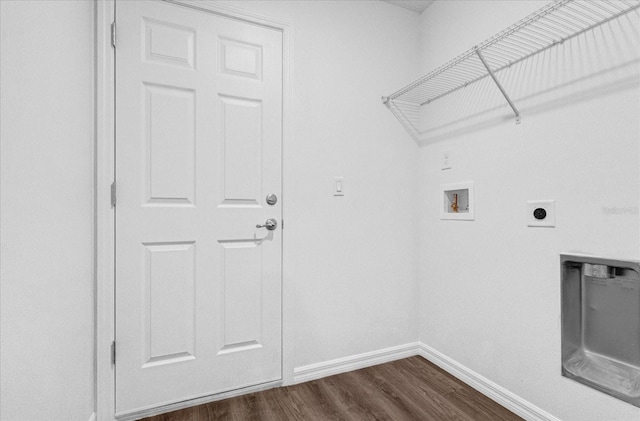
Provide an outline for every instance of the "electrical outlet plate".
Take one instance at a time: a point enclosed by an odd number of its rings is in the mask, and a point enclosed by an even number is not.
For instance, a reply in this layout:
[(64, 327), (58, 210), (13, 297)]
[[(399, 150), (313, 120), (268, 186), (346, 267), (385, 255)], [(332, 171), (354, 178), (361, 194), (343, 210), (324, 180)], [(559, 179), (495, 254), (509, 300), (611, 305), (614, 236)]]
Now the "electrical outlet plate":
[[(527, 201), (526, 209), (527, 221), (527, 225), (530, 227), (555, 227), (555, 200), (536, 200), (532, 201)], [(539, 208), (544, 209), (546, 215), (544, 219), (536, 219), (534, 216), (534, 211)]]

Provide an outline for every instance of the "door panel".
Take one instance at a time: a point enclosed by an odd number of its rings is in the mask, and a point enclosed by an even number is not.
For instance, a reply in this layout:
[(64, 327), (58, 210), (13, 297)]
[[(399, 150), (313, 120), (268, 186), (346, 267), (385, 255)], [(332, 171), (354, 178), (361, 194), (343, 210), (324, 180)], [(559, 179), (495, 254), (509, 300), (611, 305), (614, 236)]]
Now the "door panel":
[(193, 69), (195, 68), (195, 42), (196, 34), (193, 28), (180, 26), (169, 22), (151, 20), (153, 19), (143, 18), (144, 24), (143, 28), (144, 32), (145, 58), (147, 62), (155, 62), (161, 64), (184, 66)]
[(261, 315), (262, 299), (262, 279), (260, 271), (262, 256), (262, 250), (254, 241), (248, 242), (244, 241), (232, 242), (220, 242), (221, 250), (221, 259), (223, 266), (223, 290), (222, 297), (224, 304), (221, 330), (223, 337), (219, 353), (238, 352), (248, 347), (257, 348), (262, 347), (262, 319)]
[(260, 80), (262, 79), (262, 47), (259, 45), (255, 45), (232, 39), (220, 39), (220, 49), (221, 55), (220, 60), (222, 73), (250, 78)]
[(117, 1), (116, 8), (118, 39), (116, 53), (116, 169), (118, 196), (116, 211), (116, 413), (123, 415), (144, 409), (281, 379), (281, 228), (271, 231), (255, 227), (272, 217), (281, 222), (281, 200), (273, 207), (264, 202), (269, 192), (281, 196), (282, 82), (282, 32), (187, 7), (158, 1)]
[(195, 242), (190, 242), (176, 243), (145, 243), (145, 281), (143, 316), (144, 349), (143, 368), (193, 359), (195, 358)]
[(262, 103), (258, 100), (243, 98), (234, 98), (220, 95), (219, 97), (223, 115), (222, 120), (223, 131), (222, 136), (224, 148), (224, 203), (236, 205), (259, 205), (259, 199), (262, 164), (261, 152), (262, 148)]
[(145, 83), (145, 139), (146, 155), (145, 170), (147, 190), (146, 204), (160, 204), (164, 205), (185, 204), (194, 205), (195, 177), (195, 91), (178, 87), (155, 85)]

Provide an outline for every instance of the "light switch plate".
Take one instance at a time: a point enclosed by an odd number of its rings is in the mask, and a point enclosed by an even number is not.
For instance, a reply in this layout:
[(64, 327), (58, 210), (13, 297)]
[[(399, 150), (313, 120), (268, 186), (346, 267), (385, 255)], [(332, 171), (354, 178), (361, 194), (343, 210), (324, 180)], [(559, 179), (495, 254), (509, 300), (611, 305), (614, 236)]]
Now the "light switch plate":
[[(530, 227), (555, 227), (555, 200), (536, 200), (532, 201), (527, 201), (526, 209), (527, 215), (527, 225)], [(545, 216), (539, 220), (541, 216)], [(537, 214), (538, 218), (535, 218)]]
[(334, 176), (333, 179), (333, 195), (336, 196), (344, 196), (344, 177), (340, 176)]
[(442, 152), (441, 159), (441, 170), (451, 169), (451, 157), (449, 151), (444, 151), (446, 152)]

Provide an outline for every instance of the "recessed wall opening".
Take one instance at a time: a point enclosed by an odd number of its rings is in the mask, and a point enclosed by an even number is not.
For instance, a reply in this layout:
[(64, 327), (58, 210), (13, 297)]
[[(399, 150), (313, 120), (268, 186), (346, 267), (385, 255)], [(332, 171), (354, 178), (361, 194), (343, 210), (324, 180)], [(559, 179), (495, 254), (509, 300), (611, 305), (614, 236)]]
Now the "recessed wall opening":
[(622, 261), (597, 258), (589, 256), (576, 256), (562, 255), (562, 375), (632, 404), (640, 407), (640, 267), (637, 262)]
[(443, 185), (441, 187), (442, 202), (441, 215), (441, 219), (449, 219), (470, 220), (474, 220), (474, 201), (473, 182), (464, 182), (460, 183), (456, 183)]

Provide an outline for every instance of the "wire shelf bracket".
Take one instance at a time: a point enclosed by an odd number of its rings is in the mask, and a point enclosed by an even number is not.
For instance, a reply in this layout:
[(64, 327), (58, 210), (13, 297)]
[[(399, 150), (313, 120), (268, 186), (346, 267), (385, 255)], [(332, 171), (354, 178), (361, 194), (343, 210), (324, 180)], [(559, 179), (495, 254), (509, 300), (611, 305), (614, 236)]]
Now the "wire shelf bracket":
[(482, 63), (486, 69), (488, 73), (493, 80), (515, 114), (516, 118), (516, 124), (520, 124), (521, 120), (520, 113), (515, 105), (512, 101), (502, 85), (497, 78), (478, 48), (476, 46), (475, 52)]
[(382, 101), (416, 141), (420, 141), (420, 111), (423, 106), (486, 78), (490, 77), (497, 86), (516, 116), (516, 124), (520, 123), (520, 112), (496, 76), (502, 71), (537, 54), (561, 44), (596, 27), (640, 8), (640, 0), (555, 0), (488, 39), (390, 95), (382, 97)]

